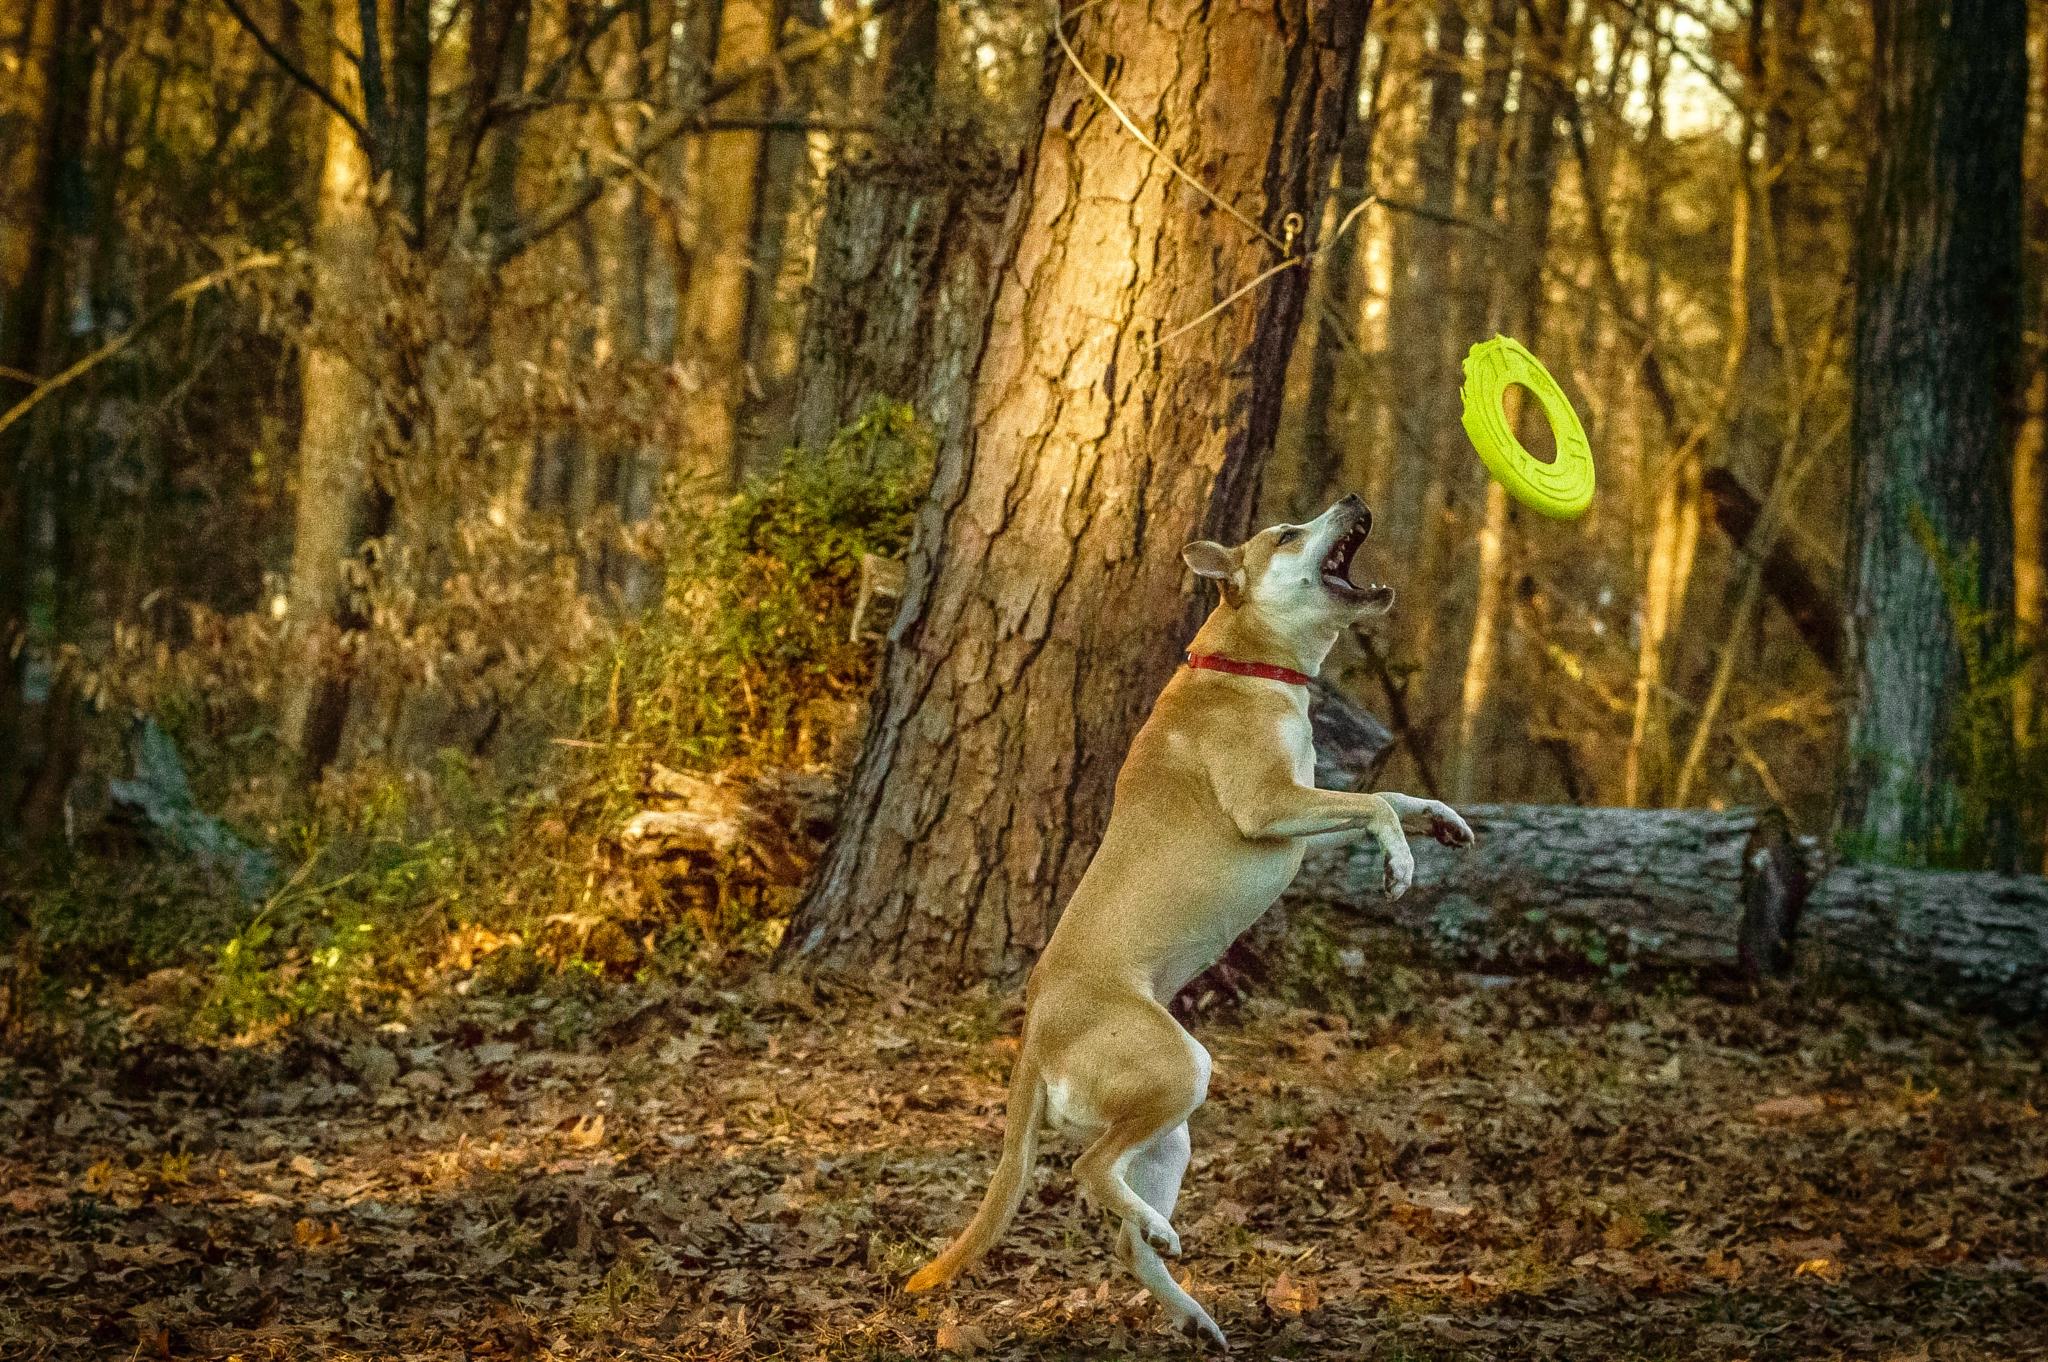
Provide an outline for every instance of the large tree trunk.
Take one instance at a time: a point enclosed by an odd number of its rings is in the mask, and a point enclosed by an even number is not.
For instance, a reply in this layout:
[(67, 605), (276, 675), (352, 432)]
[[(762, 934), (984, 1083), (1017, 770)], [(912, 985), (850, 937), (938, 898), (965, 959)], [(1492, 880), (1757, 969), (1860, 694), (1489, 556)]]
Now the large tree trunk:
[[(288, 591), (288, 662), (280, 682), (280, 735), (302, 758), (305, 777), (314, 778), (337, 755), (349, 690), (333, 643), (343, 599), (345, 564), (361, 542), (374, 394), (376, 229), (369, 201), (371, 172), (366, 154), (345, 122), (330, 114), (318, 174), (318, 217), (314, 232), (314, 318), (301, 358), (302, 423), (299, 442), (292, 563)], [(354, 64), (346, 53), (359, 44), (355, 5), (339, 0), (309, 6), (305, 46), (314, 70), (326, 73), (339, 98), (356, 104)]]
[[(1957, 635), (1937, 569), (1913, 533), (1912, 517), (1922, 514), (1951, 555), (1975, 554), (1975, 590), (1996, 619), (2009, 620), (2012, 604), (2011, 442), (2008, 421), (2019, 349), (2027, 8), (2020, 0), (1963, 0), (1941, 7), (1884, 0), (1874, 6), (1877, 37), (1872, 68), (1878, 120), (1859, 252), (1854, 445), (1851, 641), (1859, 692), (1843, 821), (1873, 856), (1915, 860), (1984, 834), (1959, 827), (1947, 731), (1963, 673)], [(1992, 833), (1994, 858), (2011, 864), (2017, 839)]]
[(799, 348), (792, 442), (819, 451), (876, 396), (909, 403), (948, 448), (963, 438), (972, 385), (1009, 234), (1009, 208), (1018, 180), (1018, 157), (993, 147), (977, 130), (933, 117), (939, 32), (937, 0), (904, 0), (890, 13), (884, 132), (872, 148), (848, 157), (831, 171)]
[(1381, 893), (1382, 854), (1372, 841), (1312, 849), (1290, 892), (1291, 899), (1345, 905), (1372, 921), (1416, 933), (1451, 958), (1497, 970), (1572, 967), (1611, 971), (1635, 964), (1757, 976), (1808, 968), (1862, 979), (1896, 996), (2017, 1016), (2048, 1015), (2048, 880), (1987, 874), (1823, 867), (1812, 838), (1794, 839), (1780, 816), (1767, 810), (1704, 811), (1497, 805), (1463, 809), (1479, 840), (1469, 853), (1417, 840), (1415, 885), (1397, 901)]
[(992, 299), (1004, 260), (1009, 205), (1017, 180), (1017, 163), (965, 131), (949, 130), (925, 141), (889, 140), (835, 168), (828, 183), (824, 218), (799, 352), (793, 443), (819, 450), (876, 395), (909, 403), (949, 447), (962, 439)]
[[(1345, 123), (1369, 0), (1286, 0), (1271, 9), (1146, 8), (1114, 0), (1077, 21), (1076, 50), (1135, 122), (1158, 138), (1163, 158), (1135, 141), (1052, 44), (1043, 132), (1019, 186), (1019, 238), (999, 284), (968, 434), (941, 450), (863, 752), (828, 856), (785, 941), (785, 958), (845, 968), (893, 967), (938, 976), (1015, 976), (1031, 962), (1096, 848), (1128, 743), (1206, 609), (1177, 555), (1190, 538), (1243, 538), (1278, 420), (1282, 385), (1308, 284), (1305, 269), (1288, 269), (1232, 308), (1172, 336), (1275, 261), (1278, 253), (1236, 217), (1241, 212), (1277, 242), (1292, 215), (1303, 225), (1296, 252), (1314, 249), (1316, 208)], [(1195, 169), (1228, 213), (1170, 173), (1164, 158)]]

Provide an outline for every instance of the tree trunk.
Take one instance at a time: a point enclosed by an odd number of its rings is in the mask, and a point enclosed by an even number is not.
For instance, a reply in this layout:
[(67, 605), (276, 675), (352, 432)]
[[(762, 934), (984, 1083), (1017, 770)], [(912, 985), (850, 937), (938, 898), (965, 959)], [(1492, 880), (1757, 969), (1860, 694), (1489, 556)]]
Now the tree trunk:
[(1465, 22), (1460, 0), (1443, 0), (1437, 7), (1437, 42), (1428, 57), (1429, 87), (1427, 124), (1417, 149), (1417, 183), (1423, 212), (1404, 222), (1395, 237), (1396, 249), (1389, 303), (1389, 333), (1394, 371), (1400, 378), (1395, 414), (1394, 478), (1389, 501), (1375, 526), (1386, 539), (1382, 551), (1391, 563), (1413, 564), (1425, 535), (1427, 511), (1438, 499), (1435, 451), (1441, 426), (1453, 422), (1452, 409), (1458, 386), (1447, 369), (1453, 229), (1446, 223), (1456, 208), (1459, 133), (1463, 119)]
[(1372, 841), (1311, 849), (1288, 897), (1350, 906), (1372, 921), (1416, 933), (1453, 958), (1497, 969), (1611, 968), (1635, 963), (1746, 975), (1784, 974), (1797, 965), (1866, 981), (1897, 997), (2022, 1017), (2048, 1015), (2048, 879), (1987, 874), (1823, 867), (1812, 838), (1794, 839), (1777, 813), (1757, 809), (1655, 811), (1497, 804), (1461, 810), (1478, 837), (1469, 853), (1417, 840), (1415, 885), (1400, 900), (1381, 893), (1382, 854)]
[[(744, 348), (756, 199), (755, 184), (764, 133), (728, 130), (697, 137), (690, 148), (694, 214), (690, 284), (683, 304), (684, 332), (679, 348), (687, 371), (682, 429), (688, 432), (687, 465), (696, 475), (729, 484), (734, 476), (738, 413), (745, 397)], [(766, 58), (773, 48), (775, 0), (723, 0), (712, 63), (736, 69)], [(722, 105), (721, 112), (739, 116), (767, 114), (764, 81)]]
[[(1508, 332), (1532, 347), (1540, 346), (1544, 294), (1543, 267), (1547, 255), (1557, 166), (1556, 122), (1573, 74), (1566, 70), (1567, 0), (1557, 0), (1545, 10), (1531, 9), (1522, 84), (1525, 112), (1521, 147), (1515, 159), (1515, 179), (1509, 188), (1507, 276), (1504, 290)], [(1488, 484), (1481, 546), (1477, 600), (1459, 700), (1457, 743), (1450, 781), (1453, 799), (1470, 800), (1481, 787), (1480, 762), (1500, 649), (1499, 635), (1510, 621), (1500, 606), (1508, 570), (1507, 531), (1512, 518), (1504, 489), (1497, 482)], [(1544, 419), (1534, 402), (1522, 404), (1516, 429), (1527, 446), (1530, 423)]]
[[(1413, 736), (1439, 770), (1443, 756), (1455, 756), (1455, 728), (1446, 733), (1442, 717), (1456, 714), (1471, 636), (1467, 625), (1477, 617), (1482, 581), (1489, 478), (1457, 421), (1446, 421), (1438, 436), (1434, 495), (1425, 508), (1417, 579), (1442, 591), (1440, 608), (1411, 615), (1405, 651), (1418, 665), (1409, 673), (1407, 702), (1421, 718)], [(1490, 0), (1481, 58), (1482, 74), (1473, 111), (1474, 137), (1465, 154), (1463, 216), (1479, 223), (1495, 224), (1507, 94), (1514, 69), (1518, 0)], [(1469, 346), (1488, 337), (1498, 325), (1502, 275), (1501, 237), (1467, 228), (1458, 237), (1451, 288), (1449, 328), (1450, 359), (1459, 367)]]
[[(1381, 890), (1382, 852), (1372, 840), (1312, 849), (1291, 890), (1291, 897), (1352, 905), (1376, 919), (1416, 932), (1464, 958), (1498, 964), (1547, 965), (1600, 961), (1611, 934), (1617, 961), (1633, 954), (1668, 964), (1769, 970), (1784, 963), (1770, 919), (1792, 922), (1806, 898), (1811, 852), (1787, 833), (1782, 819), (1747, 808), (1723, 813), (1532, 805), (1475, 805), (1461, 810), (1478, 838), (1471, 851), (1450, 850), (1423, 839), (1411, 839), (1417, 867), (1414, 885), (1401, 899), (1387, 900)], [(1760, 869), (1744, 869), (1761, 852)], [(1745, 936), (1745, 913), (1756, 918)], [(1581, 934), (1590, 927), (1602, 941)]]
[[(1315, 209), (1345, 126), (1368, 2), (1285, 0), (1273, 9), (1151, 8), (1114, 0), (1078, 20), (1077, 51), (1135, 123), (1157, 137), (1163, 156), (1147, 151), (1092, 92), (1056, 42), (1050, 47), (1043, 134), (1020, 180), (1017, 242), (1000, 277), (967, 436), (941, 449), (864, 747), (830, 852), (785, 938), (784, 958), (841, 968), (895, 967), (938, 977), (1016, 976), (1038, 952), (1098, 843), (1128, 743), (1206, 609), (1177, 555), (1191, 538), (1242, 539), (1277, 425), (1285, 370), (1307, 290), (1306, 270), (1287, 269), (1233, 307), (1173, 336), (1278, 258), (1235, 214), (1249, 215), (1274, 242), (1298, 219), (1297, 254), (1315, 248)], [(1167, 171), (1167, 161), (1194, 167), (1226, 212)]]
[[(1356, 360), (1346, 354), (1357, 346), (1345, 331), (1356, 331), (1361, 319), (1358, 301), (1369, 222), (1363, 218), (1330, 246), (1311, 284), (1318, 292), (1311, 314), (1314, 337), (1307, 396), (1304, 403), (1298, 474), (1292, 479), (1293, 501), (1286, 513), (1290, 520), (1310, 516), (1364, 479), (1352, 475), (1353, 454), (1349, 415), (1345, 416), (1343, 433), (1333, 436), (1331, 418), (1338, 397), (1340, 368)], [(1388, 64), (1384, 51), (1370, 67), (1361, 59), (1353, 108), (1366, 110), (1352, 121), (1339, 153), (1332, 229), (1353, 210), (1370, 185), (1373, 147), (1380, 118), (1380, 94)]]
[[(734, 455), (734, 481), (773, 465), (781, 455), (787, 431), (777, 428), (779, 379), (770, 372), (770, 348), (777, 324), (777, 299), (783, 271), (789, 219), (800, 180), (809, 176), (808, 133), (780, 128), (764, 134), (754, 178), (756, 198), (742, 346), (742, 369), (747, 381), (737, 421)], [(813, 72), (800, 66), (779, 82), (778, 112), (799, 118), (815, 108)], [(780, 16), (793, 7), (782, 2), (776, 6), (778, 36), (783, 27)]]
[(1009, 208), (1018, 180), (1018, 157), (995, 150), (975, 129), (943, 122), (932, 115), (939, 42), (936, 0), (906, 0), (892, 12), (885, 86), (885, 131), (872, 148), (844, 159), (829, 176), (797, 366), (792, 443), (819, 451), (876, 396), (909, 403), (948, 448), (963, 438), (972, 382), (1004, 256)]
[[(4, 198), (9, 230), (0, 251), (0, 361), (11, 373), (0, 376), (0, 390), (13, 399), (33, 386), (43, 362), (45, 319), (54, 291), (57, 225), (56, 205), (61, 69), (72, 5), (66, 0), (31, 0), (24, 16), (23, 59), (6, 107), (18, 116), (19, 133), (0, 146), (0, 166), (5, 172)], [(21, 422), (0, 435), (0, 808), (10, 826), (27, 775), (24, 764), (23, 642), (27, 635), (31, 569), (28, 547), (34, 481), (28, 459), (29, 423)]]
[[(23, 610), (21, 635), (5, 639), (8, 671), (33, 659), (48, 677), (40, 705), (22, 706), (10, 757), (24, 778), (16, 805), (0, 806), (0, 813), (32, 841), (56, 834), (83, 743), (83, 700), (64, 654), (79, 640), (79, 609), (86, 589), (82, 551), (89, 480), (84, 440), (70, 437), (63, 407), (47, 402), (0, 441), (0, 457), (13, 471), (14, 494), (20, 498), (20, 539), (10, 546), (25, 605), (29, 582), (43, 574), (49, 583), (44, 630), (36, 637)], [(97, 0), (73, 0), (48, 12), (53, 50), (33, 83), (42, 87), (44, 126), (30, 125), (41, 137), (31, 151), (35, 196), (25, 205), (28, 265), (22, 297), (22, 361), (10, 367), (45, 375), (60, 372), (73, 357), (64, 304), (90, 286), (90, 208), (76, 202), (65, 186), (91, 184), (88, 159), (101, 6)], [(30, 15), (30, 61), (36, 62), (44, 15), (39, 5)]]
[(1963, 679), (1957, 632), (1938, 572), (1914, 534), (1913, 518), (1921, 515), (1950, 555), (1975, 555), (1974, 590), (1995, 621), (2010, 621), (2013, 597), (2010, 412), (2019, 350), (2027, 9), (2019, 0), (1963, 0), (1942, 7), (1883, 1), (1874, 6), (1876, 133), (1859, 251), (1853, 443), (1851, 642), (1858, 688), (1842, 821), (1865, 853), (1881, 859), (1919, 860), (1986, 836), (1996, 866), (2012, 868), (2018, 840), (2006, 832), (1960, 828), (1948, 727)]
[(799, 354), (793, 443), (819, 450), (876, 395), (909, 403), (949, 446), (963, 438), (973, 380), (1003, 259), (1008, 208), (1017, 180), (1017, 161), (988, 147), (969, 131), (949, 130), (925, 141), (886, 141), (832, 172)]
[[(292, 563), (288, 591), (288, 663), (280, 680), (280, 735), (301, 757), (304, 777), (315, 778), (337, 753), (347, 709), (347, 685), (333, 639), (343, 602), (345, 564), (361, 542), (363, 503), (368, 489), (369, 426), (375, 391), (376, 246), (368, 159), (345, 121), (330, 114), (318, 174), (318, 219), (314, 234), (314, 318), (301, 358), (302, 423), (299, 442)], [(355, 101), (355, 73), (348, 51), (357, 48), (356, 8), (343, 0), (311, 6), (305, 47), (314, 69), (330, 74), (330, 86), (345, 103)]]

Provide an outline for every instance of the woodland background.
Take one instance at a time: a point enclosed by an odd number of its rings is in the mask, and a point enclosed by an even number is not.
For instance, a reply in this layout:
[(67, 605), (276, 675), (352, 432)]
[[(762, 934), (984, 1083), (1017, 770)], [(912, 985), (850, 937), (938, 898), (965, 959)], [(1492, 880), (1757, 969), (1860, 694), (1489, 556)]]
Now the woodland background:
[[(1379, 522), (1361, 570), (1403, 593), (1387, 625), (1339, 646), (1332, 682), (1395, 729), (1384, 783), (1470, 800), (1650, 807), (1773, 805), (1835, 856), (1896, 864), (2034, 871), (2048, 839), (2038, 738), (2043, 415), (2040, 32), (2023, 6), (1966, 6), (1934, 26), (1920, 7), (1398, 3), (1285, 12), (1272, 30), (1084, 17), (1077, 50), (1030, 7), (901, 3), (873, 11), (731, 3), (194, 6), (39, 0), (5, 15), (4, 368), (0, 722), (14, 1016), (167, 970), (187, 973), (230, 1031), (411, 991), (464, 931), (614, 973), (733, 945), (772, 950), (795, 911), (813, 964), (1015, 977), (1088, 857), (1123, 746), (1205, 605), (1156, 536), (1232, 535), (1363, 490)], [(1534, 517), (1490, 485), (1456, 421), (1463, 350), (1499, 330), (1528, 341), (1566, 385), (1598, 452), (1600, 495), (1578, 521)], [(1128, 189), (1130, 240), (1092, 189), (1062, 201), (1060, 173)], [(848, 613), (872, 576), (886, 588), (851, 632)], [(252, 972), (245, 1017), (222, 973)]]
[[(1487, 825), (1572, 827), (1573, 805), (1634, 808), (1689, 837), (1765, 806), (1852, 886), (1958, 870), (1997, 908), (1973, 1002), (2023, 1015), (2040, 1000), (2048, 794), (2042, 676), (2048, 6), (1749, 0), (1288, 0), (1257, 6), (909, 0), (0, 0), (0, 1355), (1074, 1355), (1166, 1348), (1056, 1175), (976, 1282), (938, 1303), (892, 1289), (959, 1222), (990, 1157), (1022, 977), (1094, 847), (1126, 744), (1207, 606), (1177, 550), (1364, 494), (1377, 525), (1357, 573), (1397, 587), (1396, 611), (1330, 659), (1385, 786), (1539, 809)], [(1533, 957), (1451, 954), (1319, 888), (1177, 1002), (1223, 1059), (1184, 1208), (1192, 1272), (1228, 1330), (1292, 1357), (2041, 1357), (2048, 1255), (2040, 1036), (1809, 967), (1762, 980), (1636, 958), (1631, 934), (1537, 922)], [(1458, 423), (1461, 357), (1496, 331), (1526, 341), (1564, 385), (1592, 437), (1600, 491), (1582, 519), (1546, 521), (1490, 486)]]

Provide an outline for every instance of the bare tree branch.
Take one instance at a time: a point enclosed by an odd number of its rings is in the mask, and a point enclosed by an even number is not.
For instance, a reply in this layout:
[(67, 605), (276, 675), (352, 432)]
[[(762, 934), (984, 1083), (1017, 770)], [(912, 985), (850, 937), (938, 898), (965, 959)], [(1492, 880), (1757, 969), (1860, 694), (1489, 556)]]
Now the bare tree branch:
[(237, 0), (222, 0), (223, 4), (242, 27), (275, 62), (296, 82), (315, 96), (349, 127), (367, 155), (371, 149), (370, 134), (364, 123), (344, 107), (333, 93), (294, 63), (290, 57), (267, 36)]
[(500, 268), (534, 244), (580, 215), (601, 197), (607, 183), (687, 131), (699, 126), (703, 110), (766, 75), (814, 58), (848, 40), (869, 21), (889, 9), (894, 0), (881, 0), (875, 4), (849, 13), (817, 33), (784, 46), (768, 56), (714, 81), (701, 97), (686, 106), (674, 107), (647, 125), (629, 149), (617, 159), (627, 164), (608, 166), (595, 173), (586, 165), (578, 165), (573, 183), (556, 201), (504, 234), (492, 237), (485, 258), (488, 268)]
[(272, 252), (254, 255), (182, 285), (158, 304), (132, 328), (81, 359), (57, 375), (41, 382), (31, 392), (0, 416), (0, 433), (4, 431), (24, 416), (45, 398), (68, 385), (102, 362), (123, 350), (143, 332), (184, 303), (240, 274), (281, 264), (285, 258), (281, 253)]

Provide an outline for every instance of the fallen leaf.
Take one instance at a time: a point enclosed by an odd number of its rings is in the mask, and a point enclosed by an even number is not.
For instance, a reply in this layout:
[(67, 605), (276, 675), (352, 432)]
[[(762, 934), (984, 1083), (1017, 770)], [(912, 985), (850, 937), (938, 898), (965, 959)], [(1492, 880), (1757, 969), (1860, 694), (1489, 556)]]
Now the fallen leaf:
[(1803, 1261), (1795, 1269), (1793, 1276), (1814, 1275), (1831, 1284), (1838, 1283), (1844, 1275), (1844, 1269), (1839, 1260), (1828, 1258), (1816, 1258)]
[(567, 1132), (566, 1138), (570, 1143), (585, 1147), (598, 1145), (603, 1139), (606, 1121), (605, 1114), (599, 1113), (593, 1117), (589, 1116), (579, 1117), (571, 1130)]
[(1827, 1108), (1823, 1099), (1807, 1096), (1793, 1096), (1773, 1099), (1756, 1104), (1752, 1109), (1753, 1114), (1767, 1119), (1778, 1120), (1800, 1120), (1823, 1112)]
[(1312, 1281), (1295, 1282), (1284, 1270), (1266, 1291), (1264, 1299), (1269, 1306), (1277, 1312), (1298, 1315), (1314, 1310), (1320, 1306), (1320, 1295)]
[(329, 1222), (319, 1222), (306, 1217), (295, 1222), (293, 1234), (295, 1240), (302, 1248), (315, 1249), (338, 1244), (342, 1237), (339, 1225)]
[(938, 1349), (943, 1352), (971, 1354), (988, 1349), (992, 1342), (984, 1331), (972, 1324), (944, 1324), (938, 1330), (935, 1342)]

